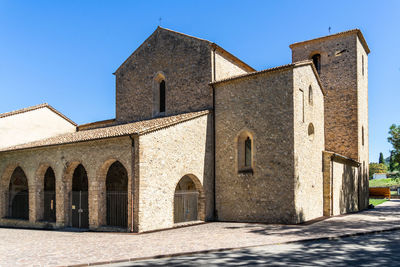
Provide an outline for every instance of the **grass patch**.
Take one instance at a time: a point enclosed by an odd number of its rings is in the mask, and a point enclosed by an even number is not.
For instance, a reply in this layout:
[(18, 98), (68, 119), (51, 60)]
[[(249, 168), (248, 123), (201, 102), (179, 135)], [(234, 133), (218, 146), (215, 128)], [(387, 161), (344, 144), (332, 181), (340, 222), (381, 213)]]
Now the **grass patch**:
[(369, 202), (369, 204), (371, 204), (375, 206), (379, 205), (387, 201), (387, 199), (371, 199), (370, 197)]
[(373, 180), (369, 180), (369, 186), (372, 187), (382, 187), (399, 186), (400, 188), (400, 178), (389, 178), (385, 179), (381, 179)]

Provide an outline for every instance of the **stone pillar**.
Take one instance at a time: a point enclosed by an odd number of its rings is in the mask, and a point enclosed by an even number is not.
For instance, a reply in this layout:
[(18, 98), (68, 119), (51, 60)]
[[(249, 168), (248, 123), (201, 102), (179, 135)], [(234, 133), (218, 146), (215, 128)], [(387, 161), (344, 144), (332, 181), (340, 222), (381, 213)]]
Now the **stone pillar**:
[(331, 161), (332, 153), (327, 152), (323, 150), (323, 216), (331, 216), (332, 214), (332, 179), (331, 175), (332, 175), (331, 171), (332, 167), (331, 165), (332, 163)]
[(99, 227), (100, 226), (99, 222), (99, 201), (100, 197), (99, 193), (100, 193), (99, 187), (100, 189), (99, 183), (97, 177), (93, 174), (93, 170), (87, 170), (88, 179), (89, 185), (88, 183), (88, 188), (89, 220), (89, 228), (91, 229), (95, 229)]
[(56, 175), (56, 226), (59, 227), (63, 227), (67, 226), (68, 221), (68, 217), (67, 215), (69, 212), (70, 207), (69, 202), (69, 191), (66, 190), (66, 186), (63, 181), (61, 175)]
[(29, 221), (30, 223), (34, 223), (38, 221), (39, 220), (38, 215), (37, 208), (38, 210), (38, 204), (37, 206), (39, 196), (37, 194), (37, 185), (35, 180), (30, 173), (26, 173), (27, 178), (28, 182), (29, 200)]

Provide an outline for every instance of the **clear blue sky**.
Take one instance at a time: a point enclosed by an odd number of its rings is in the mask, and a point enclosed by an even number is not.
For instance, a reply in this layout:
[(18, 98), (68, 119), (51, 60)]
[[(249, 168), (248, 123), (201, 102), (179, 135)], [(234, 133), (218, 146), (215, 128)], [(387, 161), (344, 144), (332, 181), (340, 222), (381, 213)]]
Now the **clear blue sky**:
[(0, 113), (47, 102), (79, 124), (115, 117), (115, 80), (112, 74), (119, 66), (156, 28), (161, 17), (161, 26), (209, 40), (217, 43), (258, 70), (289, 63), (292, 59), (288, 44), (326, 35), (330, 26), (333, 33), (355, 28), (361, 28), (372, 52), (369, 57), (369, 121), (370, 161), (377, 161), (380, 151), (387, 157), (390, 146), (387, 142), (388, 127), (393, 123), (400, 124), (400, 55), (399, 51), (400, 37), (400, 1), (244, 1), (43, 1), (0, 1)]

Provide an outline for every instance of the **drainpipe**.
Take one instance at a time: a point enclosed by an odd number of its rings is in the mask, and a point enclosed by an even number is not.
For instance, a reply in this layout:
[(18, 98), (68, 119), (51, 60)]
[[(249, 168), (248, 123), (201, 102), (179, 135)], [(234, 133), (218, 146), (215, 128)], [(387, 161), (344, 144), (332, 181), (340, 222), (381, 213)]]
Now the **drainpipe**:
[(135, 160), (134, 139), (130, 134), (129, 137), (131, 140), (131, 183), (132, 181), (131, 190), (131, 227), (130, 231), (133, 232), (134, 228), (134, 180), (135, 178), (134, 173), (135, 163), (134, 165)]

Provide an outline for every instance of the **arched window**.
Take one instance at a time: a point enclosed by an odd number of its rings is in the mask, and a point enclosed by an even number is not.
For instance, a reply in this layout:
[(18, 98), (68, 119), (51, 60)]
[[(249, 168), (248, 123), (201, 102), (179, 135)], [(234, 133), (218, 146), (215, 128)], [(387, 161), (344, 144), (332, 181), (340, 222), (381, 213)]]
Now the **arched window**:
[(159, 112), (161, 113), (165, 112), (166, 106), (166, 97), (165, 82), (166, 81), (162, 80), (159, 85)]
[(251, 169), (251, 162), (252, 150), (251, 141), (250, 137), (246, 137), (248, 138), (245, 141), (245, 167), (250, 167)]
[(313, 91), (311, 85), (309, 87), (309, 93), (308, 97), (309, 105), (313, 105)]
[(243, 132), (239, 135), (238, 140), (238, 168), (239, 172), (252, 172), (253, 168), (253, 153), (254, 155), (253, 146), (253, 140), (251, 135), (247, 132)]
[(162, 71), (158, 71), (155, 75), (153, 79), (153, 116), (155, 117), (165, 115), (166, 109), (166, 80), (165, 75)]
[(309, 140), (313, 140), (314, 138), (314, 127), (312, 123), (310, 123), (308, 127), (308, 132)]
[(320, 54), (316, 54), (312, 56), (312, 59), (315, 67), (318, 73), (319, 74), (320, 74), (321, 66), (321, 56)]

